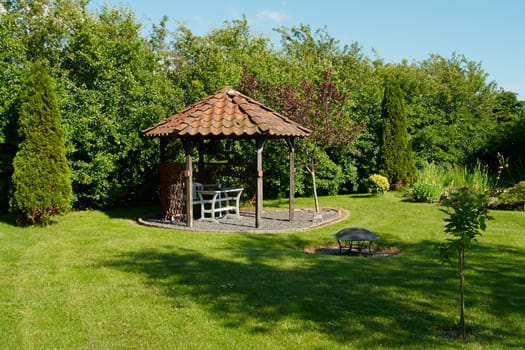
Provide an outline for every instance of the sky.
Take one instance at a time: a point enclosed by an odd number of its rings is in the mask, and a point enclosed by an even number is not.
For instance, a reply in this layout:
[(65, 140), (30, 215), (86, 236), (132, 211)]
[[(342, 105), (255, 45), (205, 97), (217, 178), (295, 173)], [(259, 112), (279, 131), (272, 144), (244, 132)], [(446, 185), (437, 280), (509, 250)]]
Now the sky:
[(343, 45), (357, 42), (367, 56), (382, 59), (388, 63), (398, 63), (405, 59), (409, 62), (418, 62), (428, 58), (432, 54), (438, 54), (449, 59), (453, 53), (463, 55), (469, 60), (479, 63), (488, 76), (488, 82), (494, 81), (500, 88), (517, 93), (520, 100), (525, 100), (525, 1), (521, 0), (288, 0), (217, 0), (213, 1), (207, 0), (92, 0), (90, 6), (95, 10), (103, 4), (129, 7), (147, 31), (164, 16), (168, 16), (168, 29), (175, 30), (180, 22), (197, 35), (205, 35), (213, 29), (223, 27), (225, 22), (246, 16), (251, 34), (259, 34), (271, 39), (275, 44), (279, 44), (279, 35), (272, 30), (282, 26), (290, 28), (302, 24), (309, 25), (313, 31), (320, 28), (326, 28), (328, 34)]

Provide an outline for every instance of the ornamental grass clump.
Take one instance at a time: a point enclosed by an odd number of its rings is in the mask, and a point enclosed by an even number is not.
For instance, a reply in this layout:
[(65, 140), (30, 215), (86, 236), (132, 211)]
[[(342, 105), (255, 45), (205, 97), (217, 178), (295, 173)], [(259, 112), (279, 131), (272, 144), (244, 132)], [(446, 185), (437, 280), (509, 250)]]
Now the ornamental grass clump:
[(387, 178), (381, 175), (377, 174), (373, 174), (368, 178), (368, 182), (367, 187), (368, 187), (368, 191), (373, 194), (384, 194), (391, 187)]
[(484, 192), (489, 190), (494, 187), (490, 178), (487, 167), (478, 162), (474, 166), (470, 167), (466, 166), (455, 166), (449, 169), (443, 177), (442, 184), (444, 187), (451, 188), (459, 188), (467, 186), (480, 192)]

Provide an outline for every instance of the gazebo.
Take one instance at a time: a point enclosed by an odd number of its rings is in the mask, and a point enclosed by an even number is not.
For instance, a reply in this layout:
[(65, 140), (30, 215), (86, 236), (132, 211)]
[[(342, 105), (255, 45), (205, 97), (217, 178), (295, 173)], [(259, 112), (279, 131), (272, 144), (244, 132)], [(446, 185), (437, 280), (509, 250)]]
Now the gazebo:
[(256, 169), (254, 169), (256, 180), (255, 227), (259, 228), (261, 224), (263, 189), (263, 177), (262, 156), (265, 143), (271, 139), (284, 139), (288, 145), (289, 153), (290, 184), (289, 189), (289, 220), (293, 222), (294, 202), (294, 192), (295, 154), (294, 139), (300, 137), (307, 137), (311, 134), (310, 130), (291, 120), (259, 102), (233, 89), (227, 87), (143, 131), (143, 135), (147, 137), (159, 137), (161, 141), (161, 153), (166, 145), (176, 139), (182, 139), (185, 155), (185, 168), (183, 175), (185, 182), (186, 216), (186, 223), (187, 227), (193, 227), (193, 167), (192, 152), (195, 146), (207, 139), (250, 139), (255, 140), (256, 152)]

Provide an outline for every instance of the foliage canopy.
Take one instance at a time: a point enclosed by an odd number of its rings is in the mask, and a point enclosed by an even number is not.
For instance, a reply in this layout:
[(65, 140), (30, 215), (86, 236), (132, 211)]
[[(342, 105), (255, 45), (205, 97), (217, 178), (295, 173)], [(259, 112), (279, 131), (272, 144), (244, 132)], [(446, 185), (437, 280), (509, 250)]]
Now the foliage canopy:
[[(525, 165), (524, 153), (519, 151), (524, 139), (524, 104), (512, 92), (499, 89), (494, 82), (488, 82), (481, 65), (457, 53), (448, 58), (433, 54), (421, 62), (388, 64), (379, 59), (367, 57), (356, 42), (343, 46), (324, 29), (313, 30), (307, 25), (276, 29), (281, 38), (280, 46), (276, 46), (268, 39), (252, 33), (246, 18), (225, 22), (224, 26), (199, 37), (182, 24), (173, 33), (167, 29), (165, 17), (147, 33), (129, 9), (103, 6), (92, 13), (84, 0), (36, 0), (32, 1), (2, 1), (4, 11), (0, 15), (0, 175), (0, 202), (6, 206), (15, 155), (20, 139), (16, 133), (18, 122), (17, 103), (24, 74), (32, 61), (39, 60), (47, 68), (55, 83), (76, 207), (104, 207), (131, 200), (157, 198), (158, 141), (142, 139), (140, 131), (225, 86), (239, 87), (246, 70), (263, 83), (258, 90), (280, 87), (289, 89), (288, 101), (303, 102), (304, 109), (293, 108), (299, 119), (305, 110), (316, 111), (306, 117), (315, 128), (316, 154), (319, 164), (324, 163), (317, 173), (319, 192), (324, 193), (349, 192), (362, 188), (369, 176), (381, 170), (380, 157), (384, 79), (387, 75), (397, 81), (405, 102), (407, 140), (418, 166), (433, 161), (440, 164), (468, 164), (480, 159), (497, 169), (497, 153), (510, 157), (516, 181), (521, 179)], [(265, 177), (266, 196), (274, 197), (286, 192), (286, 165), (282, 161), (280, 145), (268, 145), (264, 165), (270, 177)], [(296, 188), (300, 195), (313, 193), (308, 174), (297, 174)], [(251, 159), (252, 147), (235, 147), (234, 158)], [(210, 161), (222, 159), (218, 150), (228, 146), (221, 144), (209, 155)], [(286, 105), (270, 105), (285, 114)], [(405, 169), (398, 176), (405, 177), (413, 174)], [(347, 127), (356, 132), (345, 138)], [(324, 108), (312, 109), (313, 104)], [(321, 127), (328, 120), (328, 128)]]

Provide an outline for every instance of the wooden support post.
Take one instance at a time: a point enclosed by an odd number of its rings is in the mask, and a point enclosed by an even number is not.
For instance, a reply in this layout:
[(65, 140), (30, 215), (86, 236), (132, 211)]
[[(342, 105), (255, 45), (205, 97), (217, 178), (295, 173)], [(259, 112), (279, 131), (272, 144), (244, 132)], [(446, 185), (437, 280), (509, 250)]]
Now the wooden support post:
[(256, 147), (257, 159), (256, 163), (257, 171), (257, 182), (256, 205), (256, 220), (255, 224), (256, 228), (260, 228), (262, 224), (263, 197), (263, 176), (262, 157), (263, 149), (266, 142), (266, 138), (256, 138)]
[(193, 144), (191, 140), (187, 139), (183, 139), (183, 144), (186, 156), (186, 163), (184, 175), (186, 178), (186, 217), (187, 215), (186, 221), (187, 227), (193, 227), (193, 177), (192, 170), (193, 166), (192, 159)]
[(167, 171), (167, 166), (165, 166), (167, 159), (167, 149), (168, 141), (166, 137), (161, 137), (159, 146), (160, 152), (159, 177), (160, 189), (160, 195), (161, 215), (164, 220), (169, 217), (168, 213), (170, 210), (170, 198), (171, 184), (168, 180), (168, 175), (164, 173)]
[(197, 174), (197, 178), (199, 182), (205, 181), (203, 180), (204, 174), (204, 162), (205, 146), (204, 141), (203, 139), (199, 139), (197, 147), (198, 151), (198, 155), (199, 159), (198, 158)]
[(295, 188), (294, 190), (295, 184), (295, 156), (294, 139), (295, 138), (291, 137), (286, 139), (289, 149), (289, 220), (290, 222), (294, 221), (294, 196)]
[(166, 157), (168, 141), (166, 138), (162, 137), (160, 139), (160, 161), (161, 163), (166, 162)]

